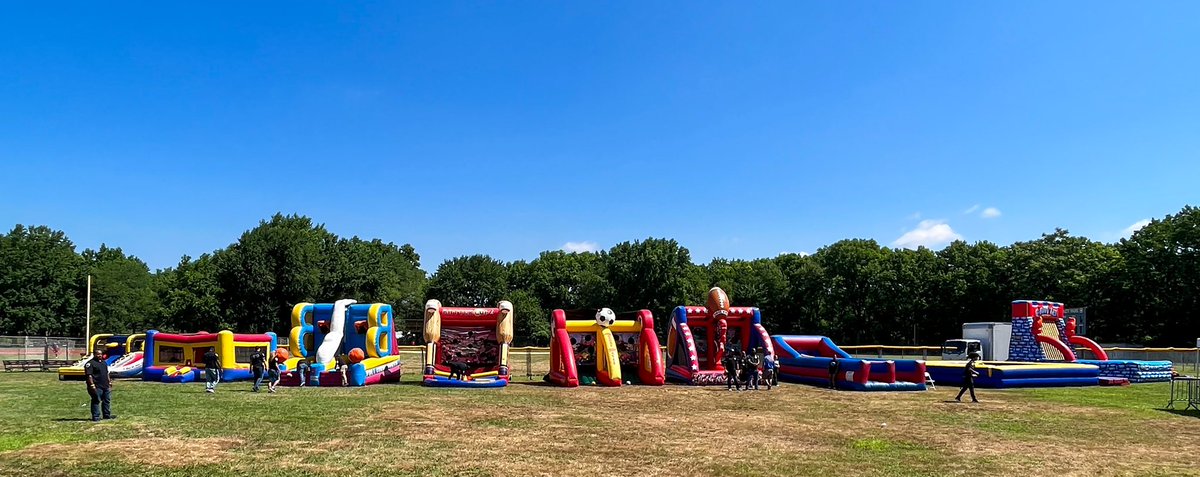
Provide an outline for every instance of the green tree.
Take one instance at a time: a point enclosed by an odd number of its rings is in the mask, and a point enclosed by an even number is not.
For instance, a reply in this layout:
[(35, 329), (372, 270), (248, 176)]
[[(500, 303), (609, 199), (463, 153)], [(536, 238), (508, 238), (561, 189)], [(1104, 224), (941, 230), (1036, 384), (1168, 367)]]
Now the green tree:
[(963, 241), (955, 241), (937, 253), (940, 270), (936, 277), (937, 282), (932, 301), (928, 307), (933, 311), (926, 325), (930, 342), (961, 336), (961, 323), (979, 321), (1008, 321), (1011, 301), (1016, 297), (1009, 282), (1011, 273), (1008, 263), (1008, 250), (989, 242), (967, 243)]
[(454, 258), (443, 262), (429, 281), (425, 294), (427, 299), (437, 299), (445, 306), (472, 307), (493, 307), (509, 293), (508, 270), (504, 264), (486, 255), (474, 255)]
[(873, 240), (855, 239), (840, 241), (819, 250), (814, 257), (824, 272), (826, 279), (826, 299), (822, 314), (824, 327), (829, 335), (837, 340), (855, 343), (861, 343), (874, 340), (879, 321), (889, 319), (880, 313), (884, 272), (888, 266), (888, 260), (891, 250), (883, 247)]
[[(1200, 208), (1186, 206), (1178, 213), (1150, 223), (1116, 245), (1123, 260), (1121, 267), (1113, 275), (1113, 287), (1118, 290), (1110, 312), (1102, 314), (1089, 325), (1089, 333), (1099, 336), (1112, 336), (1114, 340), (1132, 341), (1159, 345), (1182, 346), (1194, 345), (1194, 339), (1200, 335), (1200, 232)], [(1093, 315), (1089, 308), (1089, 321)]]
[(823, 311), (829, 295), (824, 270), (814, 257), (800, 254), (782, 254), (774, 260), (783, 274), (786, 285), (781, 298), (776, 300), (772, 310), (769, 332), (780, 334), (792, 333), (825, 334), (832, 324), (825, 321)]
[(230, 320), (219, 299), (225, 294), (219, 283), (216, 261), (212, 255), (205, 254), (195, 260), (185, 255), (176, 267), (159, 273), (158, 295), (161, 306), (161, 320), (156, 326), (165, 331), (181, 332), (214, 331), (225, 329), (238, 329)]
[(103, 245), (97, 250), (85, 250), (82, 255), (88, 272), (92, 277), (92, 332), (123, 333), (141, 332), (153, 325), (161, 314), (159, 308), (160, 304), (154, 286), (154, 278), (145, 263), (133, 256), (128, 256), (119, 248), (112, 248)]
[(330, 301), (341, 298), (351, 298), (364, 302), (388, 303), (392, 305), (399, 320), (408, 323), (420, 320), (423, 315), (423, 295), (426, 278), (420, 267), (420, 259), (414, 248), (408, 244), (398, 246), (391, 242), (386, 243), (378, 239), (367, 241), (354, 237), (350, 239), (336, 239), (329, 237), (332, 242), (327, 244), (327, 252), (320, 273), (321, 282), (319, 300)]
[(760, 308), (768, 325), (786, 320), (776, 314), (785, 311), (787, 282), (783, 272), (775, 261), (770, 259), (742, 260), (730, 260), (718, 258), (712, 260), (705, 268), (708, 274), (707, 283), (711, 286), (719, 286), (727, 292), (732, 303), (737, 306), (755, 306)]
[(244, 233), (237, 242), (215, 256), (221, 292), (220, 302), (230, 322), (240, 331), (251, 332), (274, 331), (281, 334), (289, 332), (291, 307), (296, 303), (316, 301), (321, 298), (322, 275), (328, 273), (325, 257), (331, 253), (331, 244), (336, 243), (336, 238), (321, 225), (314, 225), (311, 219), (302, 216), (277, 214), (268, 221), (263, 221), (255, 228)]
[(75, 251), (74, 246), (64, 233), (44, 226), (27, 227), (17, 224), (8, 234), (0, 235), (0, 334), (53, 335), (82, 334), (84, 327), (84, 315), (80, 297), (85, 289), (84, 261)]
[(536, 297), (525, 290), (518, 289), (507, 292), (504, 298), (513, 304), (515, 316), (514, 329), (514, 345), (521, 346), (547, 346), (549, 342), (549, 311), (543, 308)]
[(561, 251), (547, 251), (527, 265), (517, 262), (510, 266), (511, 276), (514, 287), (529, 291), (540, 303), (550, 309), (560, 308), (567, 309), (609, 307), (613, 291), (606, 277), (605, 258), (601, 253), (569, 253)]
[(613, 290), (612, 308), (619, 310), (650, 309), (659, 321), (664, 320), (675, 306), (697, 302), (703, 295), (703, 284), (695, 279), (704, 272), (691, 261), (689, 251), (674, 240), (649, 238), (643, 241), (624, 242), (612, 247), (606, 257), (607, 278)]

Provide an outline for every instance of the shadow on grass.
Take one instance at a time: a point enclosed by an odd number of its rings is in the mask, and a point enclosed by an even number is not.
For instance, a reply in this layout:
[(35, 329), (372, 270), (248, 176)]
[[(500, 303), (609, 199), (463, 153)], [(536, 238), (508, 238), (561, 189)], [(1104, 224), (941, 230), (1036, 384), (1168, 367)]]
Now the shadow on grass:
[(57, 418), (52, 421), (59, 422), (89, 422), (92, 420), (89, 418)]
[(1177, 415), (1191, 417), (1196, 418), (1200, 418), (1200, 410), (1192, 409), (1185, 410), (1179, 409), (1160, 409), (1160, 411)]

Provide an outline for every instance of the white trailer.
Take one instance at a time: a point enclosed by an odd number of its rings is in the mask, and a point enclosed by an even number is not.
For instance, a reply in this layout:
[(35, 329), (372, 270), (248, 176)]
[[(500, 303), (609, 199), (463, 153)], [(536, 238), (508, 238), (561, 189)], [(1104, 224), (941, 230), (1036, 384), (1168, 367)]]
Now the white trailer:
[(979, 322), (977, 323), (963, 323), (963, 338), (969, 340), (977, 340), (981, 343), (983, 361), (1007, 361), (1009, 357), (1010, 342), (1012, 333), (1012, 322)]

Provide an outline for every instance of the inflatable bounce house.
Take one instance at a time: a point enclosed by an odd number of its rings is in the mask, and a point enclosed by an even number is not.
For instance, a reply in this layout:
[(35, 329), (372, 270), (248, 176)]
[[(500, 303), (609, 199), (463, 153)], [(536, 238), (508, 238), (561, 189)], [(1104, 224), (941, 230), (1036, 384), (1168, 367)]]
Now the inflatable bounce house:
[(774, 348), (768, 334), (762, 325), (760, 309), (753, 307), (731, 307), (728, 297), (722, 289), (714, 287), (708, 291), (707, 306), (680, 306), (673, 309), (668, 336), (666, 377), (671, 381), (695, 385), (716, 385), (725, 383), (725, 371), (721, 362), (727, 349), (736, 349), (744, 351), (763, 348), (766, 359), (773, 359), (775, 354)]
[(301, 380), (297, 370), (299, 361), (304, 360), (309, 363), (310, 374), (305, 380), (307, 384), (319, 386), (343, 386), (343, 381), (338, 362), (339, 355), (345, 367), (346, 385), (355, 386), (399, 381), (402, 374), (402, 363), (399, 356), (394, 331), (394, 314), (391, 306), (386, 304), (355, 304), (355, 300), (343, 299), (331, 304), (298, 303), (293, 307), (291, 316), (292, 328), (290, 332), (289, 349), (292, 356), (283, 363), (285, 370), (281, 375), (280, 385), (299, 385)]
[(926, 389), (925, 377), (926, 367), (924, 360), (872, 360), (855, 358), (840, 348), (827, 337), (819, 336), (776, 335), (772, 337), (779, 360), (778, 376), (780, 381), (828, 387), (831, 361), (837, 361), (837, 374), (834, 381), (836, 389), (863, 391), (922, 391)]
[(566, 387), (576, 387), (582, 384), (597, 384), (607, 386), (621, 386), (623, 382), (627, 384), (663, 385), (665, 380), (662, 356), (653, 326), (653, 315), (648, 309), (615, 314), (609, 307), (598, 310), (553, 310), (551, 324), (550, 371), (545, 380)]
[(143, 354), (146, 334), (119, 335), (107, 334), (96, 334), (89, 339), (87, 351), (87, 356), (69, 367), (59, 368), (58, 375), (60, 380), (69, 379), (84, 379), (84, 365), (93, 359), (92, 355), (95, 349), (103, 350), (106, 362), (109, 366), (110, 377), (123, 378), (139, 377), (143, 370)]
[(225, 330), (215, 333), (202, 332), (189, 334), (172, 334), (151, 330), (146, 333), (145, 352), (143, 358), (145, 364), (142, 376), (142, 380), (181, 383), (191, 382), (198, 379), (203, 380), (204, 362), (203, 356), (212, 346), (221, 358), (221, 381), (251, 380), (250, 356), (257, 350), (267, 353), (275, 353), (278, 339), (274, 333), (252, 334), (238, 334)]
[[(1009, 342), (992, 344), (1002, 349), (995, 350), (993, 354), (1007, 357), (1008, 361), (987, 361), (976, 365), (980, 376), (975, 382), (978, 387), (1038, 387), (1116, 385), (1138, 382), (1170, 380), (1172, 366), (1169, 361), (1147, 361), (1109, 360), (1103, 349), (1092, 340), (1076, 334), (1074, 322), (1065, 317), (1065, 309), (1062, 303), (1043, 301), (1018, 300), (1011, 302), (1012, 318)], [(932, 361), (927, 363), (928, 372), (938, 383), (961, 384), (964, 361)], [(1097, 359), (1078, 359), (1073, 348), (1068, 343), (1088, 349)]]
[[(1074, 318), (1065, 318), (1063, 303), (1025, 300), (1012, 301), (1012, 336), (1010, 341), (1009, 360), (1029, 362), (1056, 362), (1073, 363), (1096, 366), (1103, 384), (1113, 384), (1167, 381), (1171, 379), (1173, 364), (1168, 361), (1109, 360), (1106, 352), (1094, 341), (1076, 333), (1076, 324)], [(1083, 347), (1093, 355), (1095, 359), (1079, 359), (1071, 345)]]
[[(429, 300), (426, 304), (424, 324), (424, 336), (426, 343), (424, 358), (424, 385), (438, 387), (505, 387), (509, 380), (508, 353), (513, 337), (514, 309), (509, 301), (501, 301), (496, 308), (443, 307), (438, 300)], [(461, 366), (462, 378), (452, 377), (451, 370)]]

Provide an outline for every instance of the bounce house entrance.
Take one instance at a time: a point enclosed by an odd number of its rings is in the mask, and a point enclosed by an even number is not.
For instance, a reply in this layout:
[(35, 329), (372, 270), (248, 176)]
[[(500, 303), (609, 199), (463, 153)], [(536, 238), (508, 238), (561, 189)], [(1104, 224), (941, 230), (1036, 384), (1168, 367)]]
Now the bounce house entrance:
[(468, 365), (470, 374), (495, 369), (499, 367), (500, 344), (497, 340), (495, 327), (461, 327), (459, 328), (442, 328), (439, 363), (447, 361), (459, 362)]
[(680, 306), (673, 309), (668, 336), (668, 355), (666, 373), (667, 378), (673, 381), (696, 385), (725, 384), (725, 371), (721, 361), (727, 352), (759, 352), (767, 359), (773, 359), (775, 354), (773, 344), (761, 322), (761, 311), (755, 307), (729, 307), (728, 299), (723, 290), (715, 287), (709, 291), (709, 304), (705, 306)]
[(510, 378), (507, 358), (513, 335), (514, 310), (510, 302), (502, 301), (494, 308), (443, 307), (439, 301), (431, 299), (426, 302), (424, 332), (425, 344), (423, 385), (439, 387), (460, 387), (483, 388), (506, 386)]

